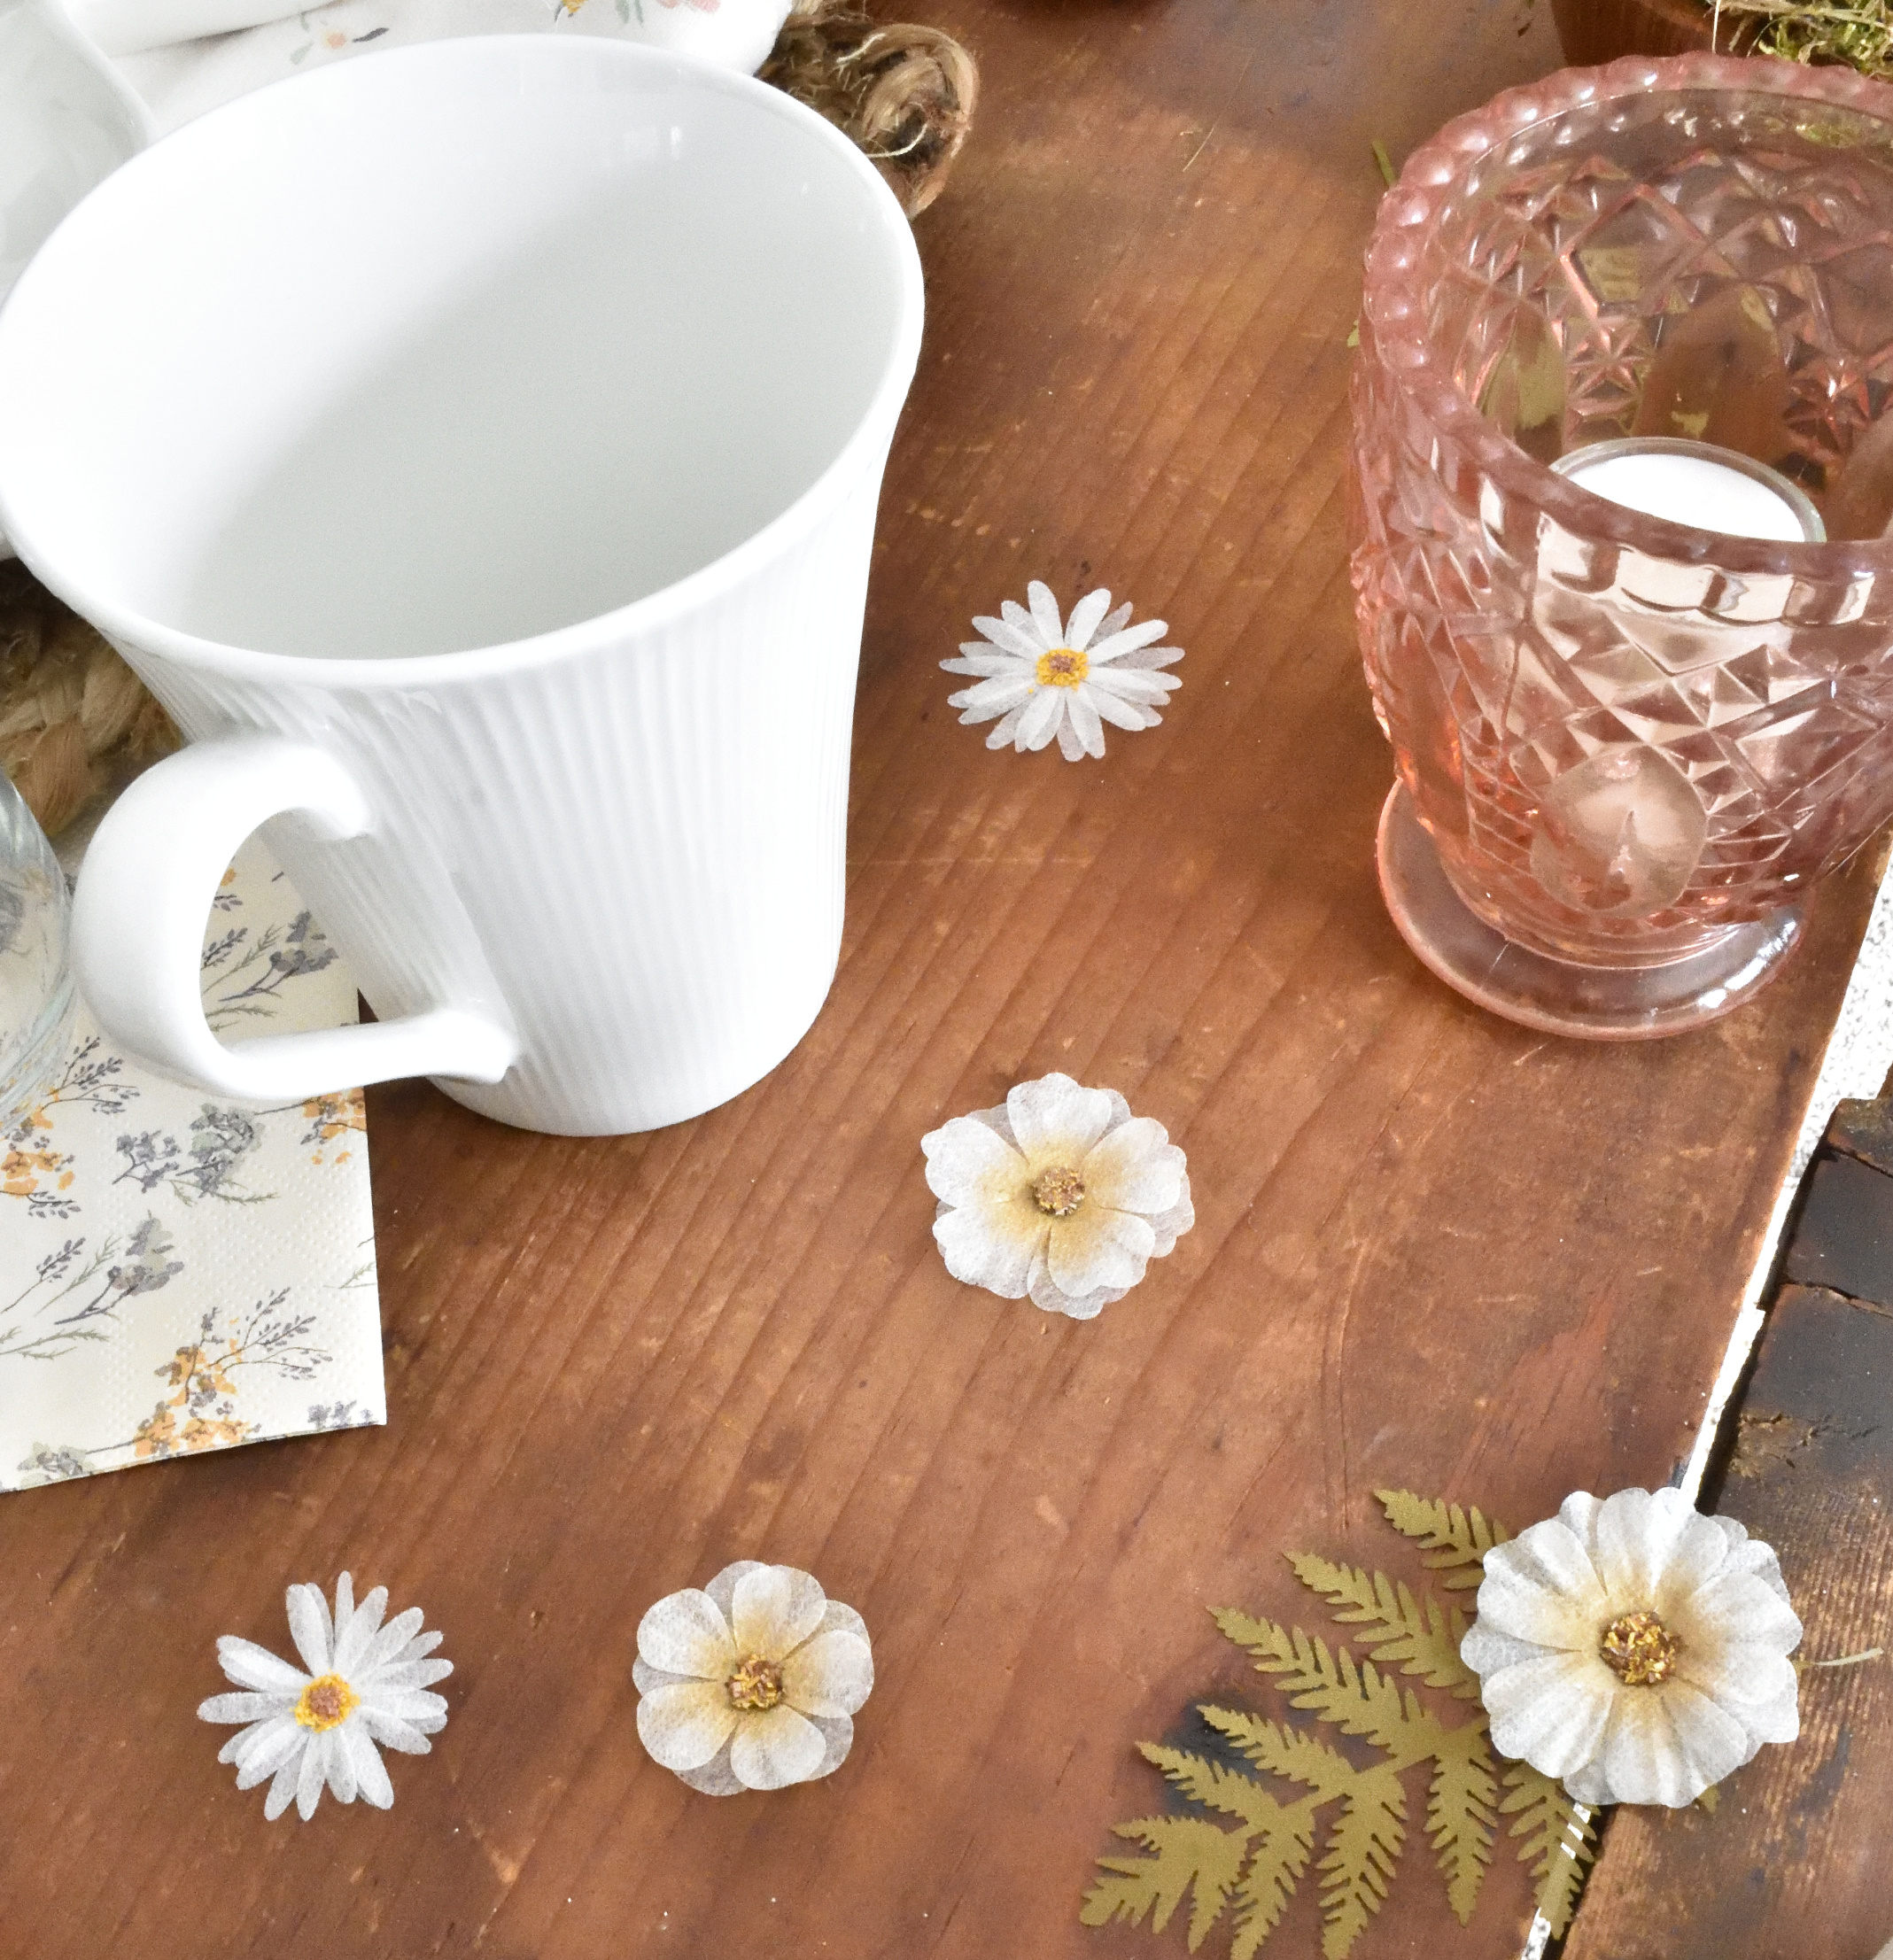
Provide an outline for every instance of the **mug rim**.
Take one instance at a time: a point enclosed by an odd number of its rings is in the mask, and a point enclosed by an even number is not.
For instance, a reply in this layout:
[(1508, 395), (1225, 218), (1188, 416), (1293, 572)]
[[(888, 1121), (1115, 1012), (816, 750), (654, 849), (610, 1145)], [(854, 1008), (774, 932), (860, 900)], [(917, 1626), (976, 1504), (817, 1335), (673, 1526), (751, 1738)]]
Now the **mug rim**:
[[(484, 59), (614, 62), (664, 69), (691, 87), (745, 98), (840, 157), (879, 209), (895, 260), (895, 316), (880, 376), (837, 453), (795, 497), (738, 543), (672, 581), (617, 608), (522, 638), (440, 652), (388, 655), (286, 654), (245, 647), (197, 635), (88, 590), (88, 580), (70, 577), (16, 513), (7, 492), (5, 455), (0, 451), (0, 531), (34, 575), (109, 639), (199, 671), (324, 687), (394, 688), (468, 680), (539, 666), (650, 633), (733, 586), (784, 554), (817, 526), (855, 477), (862, 452), (890, 439), (917, 366), (924, 321), (924, 280), (910, 222), (891, 190), (856, 143), (815, 111), (779, 89), (696, 56), (603, 36), (494, 34), (450, 37), (385, 50), (281, 80), (218, 105), (135, 155), (86, 195), (49, 237), (48, 244), (97, 198), (127, 195), (120, 180), (135, 181), (180, 140), (216, 141), (223, 123), (239, 121), (277, 90), (353, 87), (353, 77), (400, 63), (415, 66)], [(44, 256), (35, 256), (0, 311), (0, 352), (15, 297), (46, 276)]]
[(1540, 81), (1503, 91), (1481, 106), (1455, 118), (1409, 156), (1397, 184), (1383, 196), (1364, 258), (1361, 354), (1378, 367), (1396, 391), (1415, 401), (1432, 429), (1459, 444), (1502, 492), (1581, 537), (1711, 572), (1844, 585), (1879, 578), (1893, 569), (1893, 541), (1884, 538), (1783, 542), (1743, 538), (1635, 512), (1600, 497), (1538, 461), (1497, 427), (1459, 389), (1425, 328), (1421, 250), (1429, 229), (1474, 167), (1532, 128), (1587, 105), (1647, 96), (1728, 93), (1853, 111), (1884, 128), (1893, 153), (1893, 88), (1844, 68), (1697, 51), (1664, 58), (1625, 57), (1599, 67), (1562, 69)]

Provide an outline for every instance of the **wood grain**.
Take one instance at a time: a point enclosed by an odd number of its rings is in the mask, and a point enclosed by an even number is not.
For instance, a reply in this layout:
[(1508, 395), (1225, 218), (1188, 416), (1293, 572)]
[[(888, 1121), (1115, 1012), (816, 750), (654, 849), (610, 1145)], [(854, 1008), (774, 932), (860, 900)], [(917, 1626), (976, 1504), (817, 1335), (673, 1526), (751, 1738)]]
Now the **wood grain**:
[[(981, 119), (950, 193), (920, 224), (932, 317), (884, 500), (857, 715), (848, 938), (834, 994), (811, 1037), (769, 1081), (702, 1120), (649, 1136), (579, 1142), (507, 1133), (412, 1085), (371, 1096), (391, 1425), (16, 1495), (0, 1505), (2, 1949), (43, 1959), (235, 1956), (1099, 1956), (1154, 1950), (1147, 1931), (1081, 1929), (1076, 1909), (1113, 1823), (1161, 1803), (1133, 1741), (1171, 1731), (1194, 1700), (1246, 1692), (1204, 1608), (1303, 1609), (1283, 1553), (1385, 1555), (1370, 1491), (1390, 1482), (1474, 1499), (1517, 1525), (1576, 1489), (1661, 1482), (1688, 1449), (1872, 897), (1865, 868), (1837, 878), (1816, 904), (1806, 954), (1757, 1005), (1687, 1039), (1616, 1049), (1549, 1042), (1478, 1013), (1426, 976), (1393, 934), (1372, 881), (1372, 831), (1392, 767), (1368, 708), (1350, 619), (1341, 497), (1347, 339), (1378, 185), (1370, 139), (1400, 155), (1448, 116), (1557, 61), (1548, 19), (1503, 0), (1434, 5), (957, 0), (937, 16), (982, 58)], [(1117, 1087), (1188, 1149), (1200, 1223), (1134, 1295), (1084, 1326), (956, 1286), (933, 1251), (920, 1134), (1051, 1067)], [(800, 1563), (868, 1617), (880, 1677), (841, 1774), (772, 1798), (699, 1799), (641, 1755), (628, 1669), (643, 1608), (741, 1555)], [(194, 1717), (221, 1631), (281, 1643), (283, 1585), (347, 1568), (426, 1608), (458, 1669), (436, 1755), (394, 1764), (397, 1805), (268, 1826)], [(1069, 600), (1098, 582), (1168, 619), (1188, 655), (1167, 723), (1085, 765), (991, 752), (943, 706), (966, 622), (1039, 575)], [(1468, 1934), (1451, 1922), (1421, 1846), (1358, 1955), (1516, 1952), (1527, 1894), (1507, 1860)], [(1268, 1951), (1318, 1950), (1312, 1886)]]
[[(1702, 0), (1552, 0), (1556, 28), (1566, 60), (1572, 66), (1596, 66), (1629, 55), (1666, 57), (1711, 47), (1715, 14)], [(1722, 51), (1734, 51), (1740, 36), (1752, 37), (1752, 23), (1730, 18), (1715, 38)]]

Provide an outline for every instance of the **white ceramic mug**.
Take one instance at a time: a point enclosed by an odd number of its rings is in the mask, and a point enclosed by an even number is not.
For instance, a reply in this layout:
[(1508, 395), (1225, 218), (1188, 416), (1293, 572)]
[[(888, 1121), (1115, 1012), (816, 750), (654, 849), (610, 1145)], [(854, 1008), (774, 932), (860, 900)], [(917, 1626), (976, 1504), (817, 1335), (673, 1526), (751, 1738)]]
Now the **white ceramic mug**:
[[(224, 106), (141, 154), (89, 197), (41, 250), (0, 320), (0, 519), (33, 570), (120, 648), (191, 742), (128, 789), (91, 843), (74, 907), (80, 987), (114, 1039), (207, 1091), (272, 1103), (417, 1073), (477, 1110), (532, 1129), (591, 1135), (649, 1128), (701, 1113), (768, 1073), (815, 1019), (838, 959), (852, 695), (879, 481), (920, 340), (921, 279), (907, 222), (864, 156), (815, 113), (750, 79), (620, 42), (534, 36), (438, 42), (302, 77)], [(197, 948), (217, 880), (245, 833), (267, 821), (271, 842), (379, 1015), (379, 1025), (221, 1044), (199, 1006)]]

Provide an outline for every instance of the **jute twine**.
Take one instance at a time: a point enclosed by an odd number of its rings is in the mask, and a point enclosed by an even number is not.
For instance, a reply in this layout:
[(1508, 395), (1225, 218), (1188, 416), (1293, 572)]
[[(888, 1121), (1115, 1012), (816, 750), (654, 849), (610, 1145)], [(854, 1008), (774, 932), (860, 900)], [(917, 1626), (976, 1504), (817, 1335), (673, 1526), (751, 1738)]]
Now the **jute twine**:
[[(55, 835), (121, 779), (129, 767), (175, 747), (179, 738), (168, 717), (113, 651), (94, 631), (36, 584), (17, 562), (0, 562), (0, 763), (47, 833)], [(977, 68), (968, 51), (939, 29), (912, 24), (879, 25), (853, 0), (798, 0), (760, 76), (816, 110), (847, 133), (876, 164), (912, 216), (937, 198), (970, 128), (978, 90)]]
[(17, 561), (0, 563), (0, 763), (48, 834), (56, 834), (110, 787), (120, 766), (153, 757), (177, 745), (178, 735), (161, 708), (101, 636), (39, 585)]
[(937, 198), (970, 129), (978, 92), (978, 71), (970, 52), (940, 29), (912, 24), (880, 25), (853, 0), (798, 0), (759, 76), (811, 106), (845, 131), (875, 162), (912, 217)]

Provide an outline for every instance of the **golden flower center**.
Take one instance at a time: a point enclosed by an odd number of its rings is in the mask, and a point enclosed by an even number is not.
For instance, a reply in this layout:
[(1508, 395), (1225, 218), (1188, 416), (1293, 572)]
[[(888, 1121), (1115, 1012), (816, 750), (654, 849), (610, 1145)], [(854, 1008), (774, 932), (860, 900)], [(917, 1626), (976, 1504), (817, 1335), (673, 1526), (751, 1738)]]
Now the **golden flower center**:
[(312, 1681), (303, 1691), (294, 1709), (295, 1720), (305, 1728), (319, 1732), (337, 1727), (360, 1705), (361, 1698), (340, 1676), (330, 1674)]
[(1039, 684), (1069, 688), (1077, 686), (1087, 678), (1089, 669), (1088, 655), (1081, 650), (1060, 647), (1050, 649), (1040, 656), (1036, 665), (1036, 677)]
[(1044, 1170), (1036, 1180), (1031, 1188), (1035, 1203), (1041, 1212), (1054, 1217), (1066, 1217), (1078, 1210), (1085, 1198), (1085, 1187), (1077, 1172), (1068, 1167), (1056, 1166)]
[(764, 1711), (776, 1707), (783, 1699), (783, 1684), (780, 1665), (760, 1655), (755, 1654), (742, 1660), (725, 1685), (732, 1705), (741, 1710)]
[(1628, 1686), (1659, 1685), (1675, 1671), (1683, 1644), (1651, 1611), (1640, 1610), (1621, 1615), (1603, 1630), (1600, 1644), (1601, 1658)]

